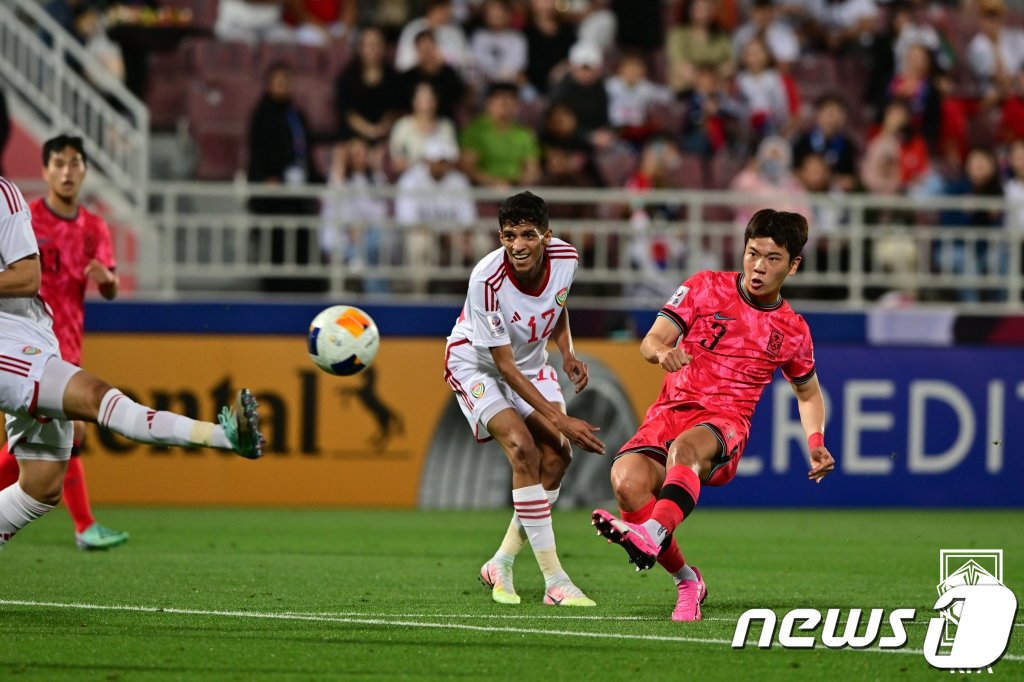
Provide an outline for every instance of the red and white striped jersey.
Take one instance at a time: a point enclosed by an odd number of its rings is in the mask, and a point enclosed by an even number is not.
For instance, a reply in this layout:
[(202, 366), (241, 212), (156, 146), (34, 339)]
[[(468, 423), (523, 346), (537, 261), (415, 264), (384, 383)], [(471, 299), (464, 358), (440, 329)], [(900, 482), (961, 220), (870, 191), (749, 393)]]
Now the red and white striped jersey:
[(545, 249), (545, 276), (536, 290), (530, 290), (517, 280), (504, 248), (499, 248), (483, 258), (474, 269), (470, 277), (466, 302), (448, 340), (448, 346), (467, 339), (472, 345), (462, 344), (452, 349), (453, 353), (474, 353), (480, 369), (496, 370), (489, 348), (511, 344), (517, 365), (523, 373), (538, 372), (547, 362), (546, 343), (563, 311), (578, 265), (578, 255), (575, 247), (554, 237)]
[[(8, 270), (10, 264), (39, 253), (32, 226), (30, 209), (19, 189), (7, 179), (0, 177), (0, 271)], [(52, 319), (44, 302), (38, 296), (17, 298), (0, 297), (0, 339), (18, 342), (37, 341), (52, 336)]]

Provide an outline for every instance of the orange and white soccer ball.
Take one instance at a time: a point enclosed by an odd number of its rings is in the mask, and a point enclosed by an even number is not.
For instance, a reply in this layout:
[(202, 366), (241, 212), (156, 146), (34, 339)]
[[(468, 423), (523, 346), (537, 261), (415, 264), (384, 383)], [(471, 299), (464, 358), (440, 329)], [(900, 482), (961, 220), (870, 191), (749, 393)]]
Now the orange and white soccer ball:
[(319, 313), (311, 322), (307, 339), (308, 352), (315, 364), (326, 372), (334, 375), (345, 376), (356, 374), (369, 366), (377, 354), (380, 342), (379, 332), (373, 320), (365, 311), (352, 306), (338, 305), (327, 308)]

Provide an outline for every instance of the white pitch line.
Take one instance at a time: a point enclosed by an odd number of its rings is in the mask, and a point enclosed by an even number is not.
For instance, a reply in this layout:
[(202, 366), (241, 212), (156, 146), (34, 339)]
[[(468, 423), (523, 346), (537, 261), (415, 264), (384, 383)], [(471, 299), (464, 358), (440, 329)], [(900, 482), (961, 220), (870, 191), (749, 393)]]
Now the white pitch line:
[[(493, 619), (510, 620), (554, 620), (577, 621), (613, 621), (636, 622), (664, 622), (667, 618), (663, 616), (608, 616), (560, 613), (556, 614), (544, 614), (478, 613), (390, 613), (377, 615), (401, 618)], [(349, 611), (330, 611), (311, 614), (305, 614), (293, 612), (283, 612), (289, 615), (314, 615), (328, 617), (353, 617), (366, 616), (365, 612)], [(736, 623), (738, 618), (712, 617), (704, 616), (701, 620), (712, 622), (725, 622)], [(903, 625), (928, 626), (930, 621), (905, 621)], [(1024, 627), (1024, 623), (1014, 623), (1014, 627)]]
[[(108, 605), (0, 599), (0, 605), (70, 609), (201, 616), (251, 619), (282, 620), (387, 626), (397, 626), (432, 629), (446, 629), (493, 633), (529, 634), (589, 638), (676, 642), (699, 644), (731, 645), (731, 640), (695, 637), (589, 632), (510, 627), (481, 626), (453, 623), (434, 623), (409, 620), (392, 620), (376, 617), (356, 617), (315, 614), (208, 610), (122, 605)], [(874, 653), (924, 655), (921, 649), (890, 649), (869, 648), (850, 651)], [(1024, 655), (1005, 654), (1000, 661), (1024, 662)], [(398, 618), (416, 617), (402, 614)]]

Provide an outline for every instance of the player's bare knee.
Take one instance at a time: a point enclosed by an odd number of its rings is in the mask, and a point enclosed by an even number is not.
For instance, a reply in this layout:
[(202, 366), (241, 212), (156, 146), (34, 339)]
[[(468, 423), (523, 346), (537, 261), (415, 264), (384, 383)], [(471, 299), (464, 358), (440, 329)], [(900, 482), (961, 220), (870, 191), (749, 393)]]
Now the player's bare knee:
[(623, 509), (634, 511), (642, 506), (652, 497), (654, 485), (641, 467), (618, 464), (624, 460), (619, 459), (613, 466), (611, 472), (611, 483), (616, 500)]
[(503, 445), (514, 475), (518, 474), (535, 475), (540, 467), (540, 454), (536, 446), (529, 439), (512, 437)]
[(675, 440), (669, 448), (668, 457), (668, 464), (670, 467), (679, 465), (693, 469), (696, 473), (700, 473), (701, 463), (700, 452), (694, 444), (684, 440)]

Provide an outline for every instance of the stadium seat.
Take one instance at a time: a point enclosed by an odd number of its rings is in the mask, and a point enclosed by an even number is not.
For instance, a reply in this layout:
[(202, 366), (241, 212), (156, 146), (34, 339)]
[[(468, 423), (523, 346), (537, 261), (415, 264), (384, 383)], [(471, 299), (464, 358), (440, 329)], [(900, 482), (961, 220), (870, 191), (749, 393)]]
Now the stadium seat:
[(723, 151), (718, 153), (711, 159), (710, 170), (710, 187), (716, 189), (727, 189), (735, 176), (743, 169), (747, 162), (746, 158), (740, 157)]
[(681, 133), (686, 111), (685, 105), (676, 101), (666, 103), (656, 103), (651, 105), (648, 110), (648, 120), (658, 133), (677, 139)]
[(281, 43), (263, 43), (259, 48), (256, 63), (257, 73), (261, 75), (265, 73), (272, 64), (281, 63), (289, 65), (294, 71), (296, 75), (305, 75), (326, 78), (329, 74), (328, 51), (323, 48), (305, 45)]
[(675, 176), (675, 186), (682, 189), (703, 189), (710, 186), (710, 168), (708, 162), (698, 154), (681, 153), (679, 167)]
[(322, 75), (309, 75), (302, 73), (296, 73), (292, 79), (292, 88), (294, 101), (299, 105), (306, 118), (312, 134), (317, 138), (333, 137), (337, 132), (338, 128), (337, 113), (334, 100), (335, 93), (333, 84)]
[(245, 144), (245, 132), (220, 132), (194, 132), (193, 136), (198, 152), (198, 160), (195, 172), (197, 179), (204, 180), (231, 180), (237, 171), (243, 167), (243, 156)]
[(193, 28), (204, 31), (212, 31), (217, 18), (218, 4), (218, 0), (162, 0), (161, 6), (179, 9), (187, 9), (191, 10), (193, 15), (192, 24)]
[(595, 163), (603, 181), (607, 187), (623, 187), (626, 181), (635, 170), (637, 163), (636, 156), (622, 147), (616, 146), (611, 149), (602, 151), (595, 155)]
[(150, 111), (150, 125), (153, 130), (173, 130), (180, 119), (186, 116), (187, 85), (190, 79), (188, 61), (184, 52), (180, 49), (169, 52), (158, 52), (151, 55), (145, 102)]
[(241, 151), (244, 147), (249, 118), (261, 91), (259, 81), (252, 76), (241, 78), (227, 78), (207, 79), (191, 83), (188, 88), (186, 103), (187, 118), (190, 133), (196, 145), (198, 157), (196, 174), (199, 179), (214, 180), (231, 179), (241, 164)]
[(242, 42), (228, 42), (205, 38), (186, 42), (183, 48), (186, 52), (191, 72), (201, 77), (227, 75), (236, 77), (247, 76), (255, 73), (256, 61), (256, 52), (249, 44)]

